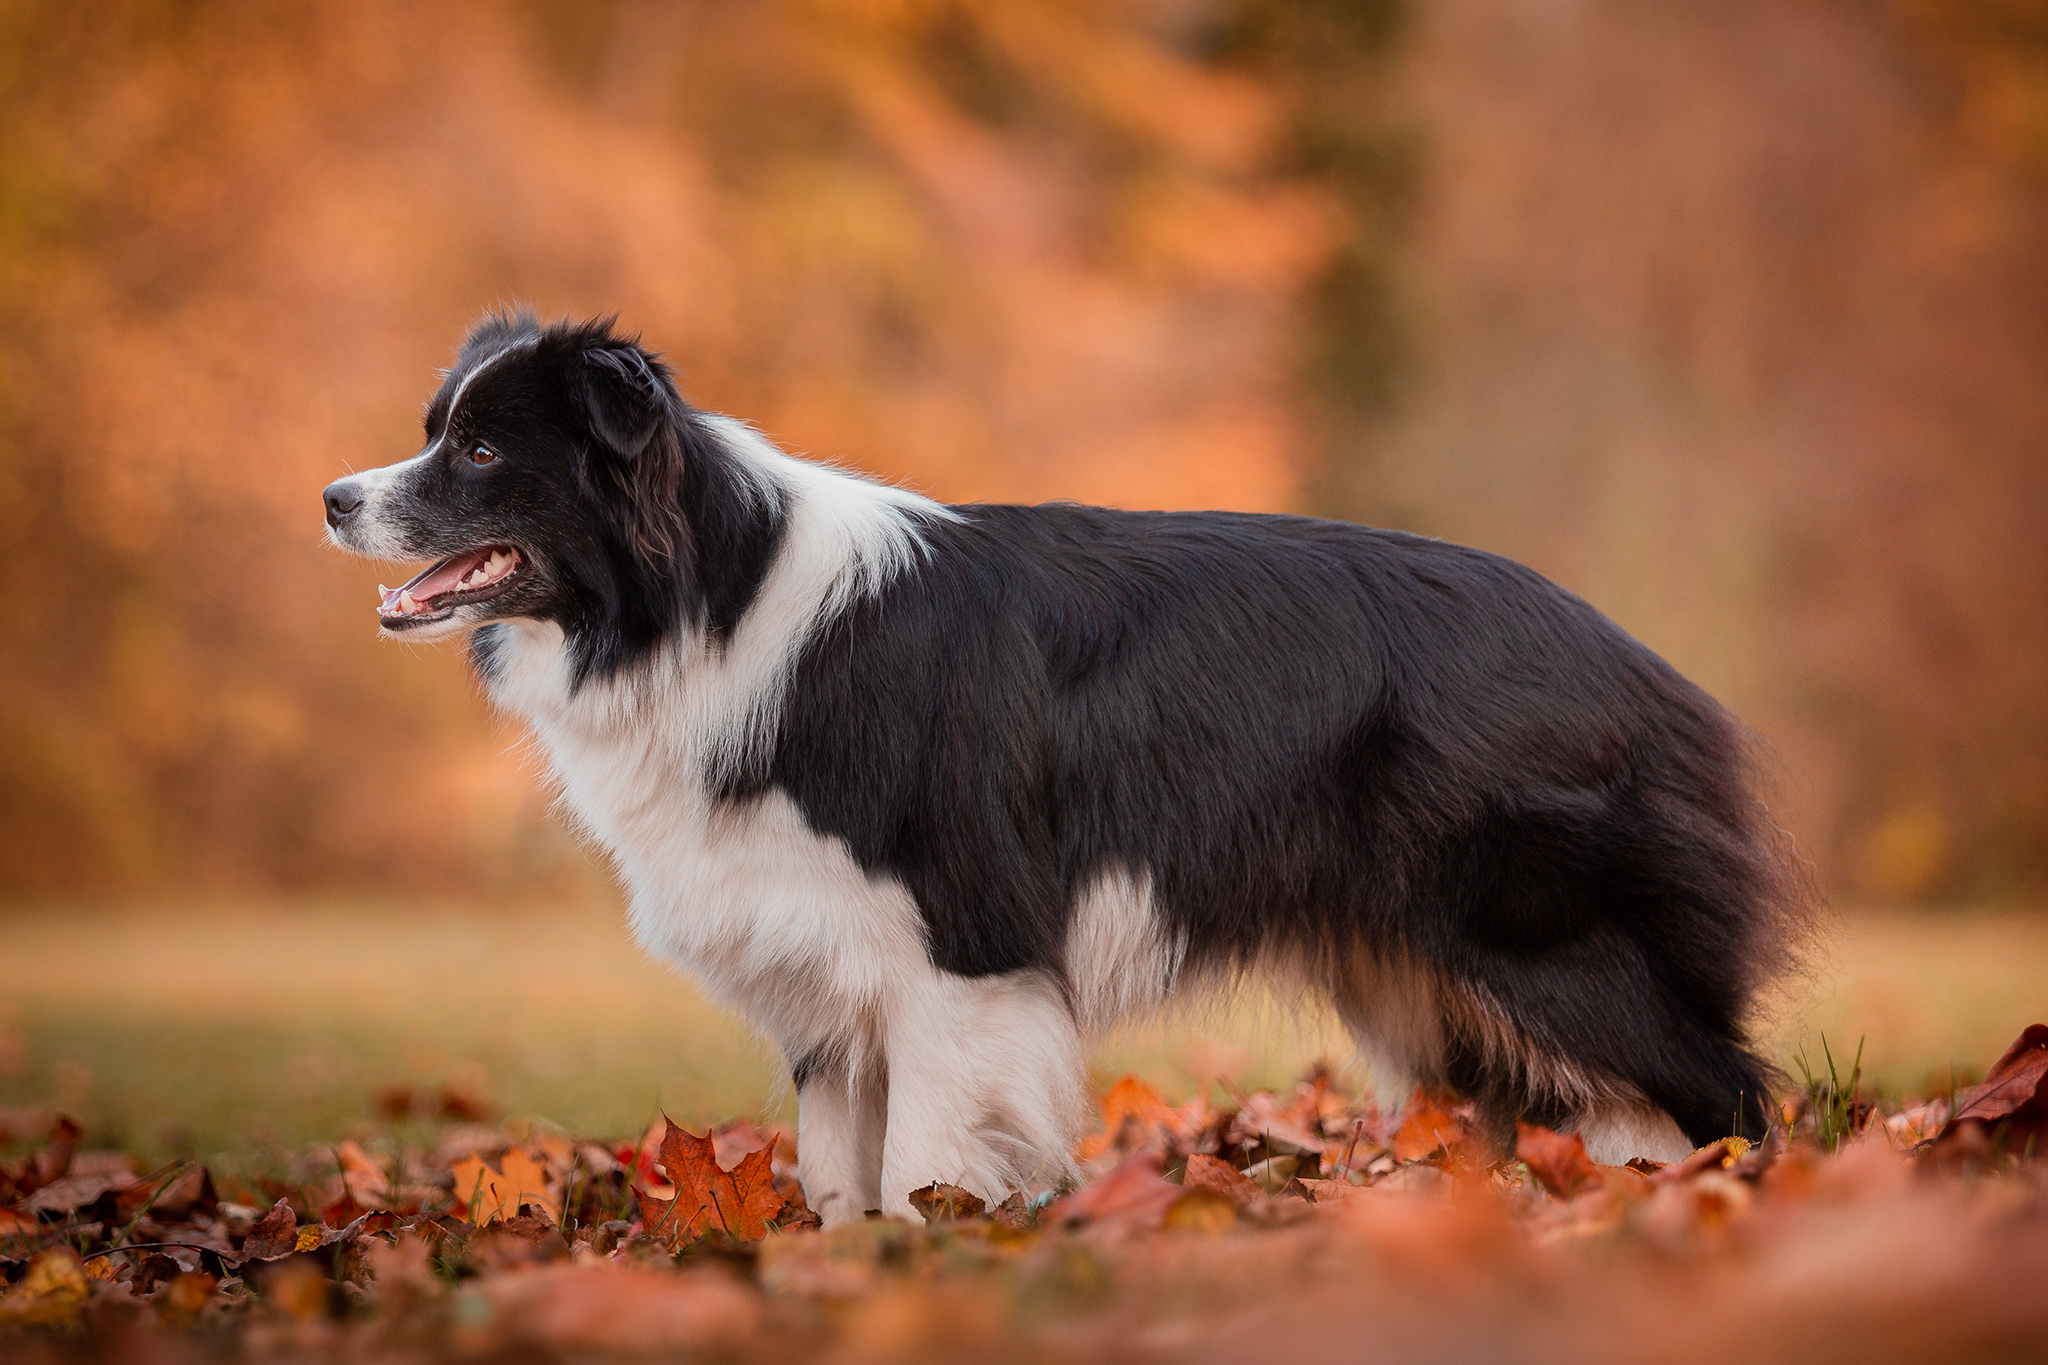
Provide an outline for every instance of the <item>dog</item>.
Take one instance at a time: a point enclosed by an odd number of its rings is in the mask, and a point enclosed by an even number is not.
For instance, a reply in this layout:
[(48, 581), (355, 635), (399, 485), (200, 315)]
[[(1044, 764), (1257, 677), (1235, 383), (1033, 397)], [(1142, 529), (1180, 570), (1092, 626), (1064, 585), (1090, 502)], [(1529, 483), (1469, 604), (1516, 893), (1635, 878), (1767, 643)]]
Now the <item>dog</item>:
[(1522, 1119), (1581, 1134), (1594, 1160), (1671, 1159), (1734, 1130), (1763, 1135), (1774, 1076), (1744, 1038), (1758, 989), (1789, 961), (1806, 900), (1797, 863), (1760, 799), (1750, 735), (1699, 688), (1580, 599), (1509, 559), (1415, 535), (1299, 516), (948, 504), (785, 453), (746, 424), (687, 404), (662, 360), (606, 320), (543, 324), (524, 311), (491, 313), (468, 336), (425, 413), (425, 449), (408, 460), (338, 480), (324, 491), (330, 539), (357, 555), (434, 563), (379, 601), (382, 633), (415, 642), (465, 635), (488, 699), (532, 728), (569, 812), (616, 863), (639, 944), (682, 965), (784, 1049), (799, 1101), (799, 1178), (824, 1224), (912, 1212), (911, 1192), (943, 1180), (991, 1201), (1064, 1179), (1088, 1115), (1084, 1046), (1112, 1026), (1261, 972), (1329, 1001), (1387, 1097), (1436, 1086), (1466, 1095), (1503, 1153)]

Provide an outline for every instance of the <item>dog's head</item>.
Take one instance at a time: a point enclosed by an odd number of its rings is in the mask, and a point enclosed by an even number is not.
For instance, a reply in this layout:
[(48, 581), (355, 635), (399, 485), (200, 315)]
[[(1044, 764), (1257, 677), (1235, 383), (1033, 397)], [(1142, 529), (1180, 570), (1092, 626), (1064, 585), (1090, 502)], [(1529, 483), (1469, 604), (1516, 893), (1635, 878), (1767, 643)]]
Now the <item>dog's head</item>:
[(330, 539), (344, 549), (382, 559), (435, 561), (398, 589), (384, 589), (378, 615), (384, 632), (414, 640), (437, 639), (497, 620), (524, 618), (556, 622), (579, 647), (579, 673), (616, 665), (689, 616), (698, 591), (689, 490), (694, 465), (715, 463), (717, 440), (679, 396), (664, 363), (605, 321), (541, 325), (528, 313), (493, 314), (473, 330), (425, 412), (425, 447), (411, 459), (337, 480), (324, 493)]

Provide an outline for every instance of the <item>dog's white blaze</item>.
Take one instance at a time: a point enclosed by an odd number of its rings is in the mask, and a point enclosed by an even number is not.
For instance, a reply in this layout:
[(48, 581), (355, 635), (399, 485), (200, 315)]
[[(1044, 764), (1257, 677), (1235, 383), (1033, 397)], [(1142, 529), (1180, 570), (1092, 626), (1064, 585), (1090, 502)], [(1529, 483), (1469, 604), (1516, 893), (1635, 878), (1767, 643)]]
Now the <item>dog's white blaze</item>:
[(1140, 878), (1119, 867), (1100, 874), (1078, 897), (1064, 947), (1067, 981), (1074, 1010), (1084, 1034), (1097, 1037), (1123, 1022), (1158, 1010), (1166, 1003), (1184, 956), (1184, 946), (1170, 937), (1153, 901), (1149, 876)]
[(537, 343), (531, 338), (523, 338), (505, 346), (477, 365), (464, 376), (451, 398), (443, 427), (444, 435), (453, 428), (460, 404), (467, 389), (477, 378), (507, 356), (532, 350)]
[[(871, 1199), (890, 1212), (910, 1215), (909, 1191), (941, 1179), (994, 1198), (1031, 1175), (1057, 1180), (1085, 1110), (1078, 1036), (1053, 981), (1039, 973), (965, 979), (932, 968), (917, 904), (900, 881), (864, 872), (842, 840), (817, 833), (782, 792), (739, 804), (715, 801), (708, 779), (773, 734), (786, 681), (803, 643), (835, 612), (912, 565), (922, 550), (918, 520), (955, 515), (914, 495), (787, 456), (741, 423), (719, 417), (712, 428), (756, 476), (759, 496), (787, 500), (789, 533), (758, 597), (721, 649), (686, 635), (645, 663), (572, 692), (571, 664), (560, 629), (546, 622), (511, 621), (494, 656), (492, 699), (531, 723), (574, 817), (612, 853), (630, 897), (632, 929), (644, 947), (689, 969), (717, 996), (774, 1036), (790, 1055), (832, 1058), (800, 1096), (800, 1152), (822, 1214), (836, 1224), (858, 1218)], [(886, 1103), (886, 1134), (873, 1118)]]
[[(388, 518), (386, 505), (394, 489), (401, 488), (411, 473), (439, 455), (440, 443), (438, 439), (418, 455), (406, 460), (360, 472), (336, 482), (351, 488), (362, 496), (363, 506), (349, 521), (346, 534), (330, 525), (328, 533), (329, 542), (348, 552), (378, 559), (395, 560), (410, 557), (397, 529)], [(425, 639), (425, 635), (414, 635), (413, 639)]]

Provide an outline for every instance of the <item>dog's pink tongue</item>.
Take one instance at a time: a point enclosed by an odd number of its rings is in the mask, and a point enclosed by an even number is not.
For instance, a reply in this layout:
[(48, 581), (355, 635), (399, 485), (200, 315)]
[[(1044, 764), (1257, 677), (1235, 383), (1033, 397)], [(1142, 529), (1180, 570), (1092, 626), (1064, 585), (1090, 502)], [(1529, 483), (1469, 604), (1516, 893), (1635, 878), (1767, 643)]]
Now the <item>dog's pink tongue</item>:
[(489, 560), (491, 551), (487, 548), (455, 556), (431, 567), (416, 578), (398, 588), (383, 588), (380, 609), (384, 614), (400, 614), (400, 596), (409, 594), (413, 601), (423, 605), (436, 596), (455, 589), (463, 579)]

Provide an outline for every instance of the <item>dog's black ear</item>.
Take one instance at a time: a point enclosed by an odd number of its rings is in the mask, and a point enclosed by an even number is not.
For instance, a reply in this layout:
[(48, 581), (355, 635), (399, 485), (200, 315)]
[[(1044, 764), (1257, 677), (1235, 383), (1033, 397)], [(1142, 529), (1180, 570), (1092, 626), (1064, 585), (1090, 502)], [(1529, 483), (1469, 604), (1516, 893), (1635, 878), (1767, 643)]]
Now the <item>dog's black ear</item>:
[(636, 460), (660, 431), (671, 412), (669, 386), (648, 356), (636, 345), (595, 346), (583, 352), (580, 380), (582, 402), (592, 431), (616, 456), (627, 461)]

